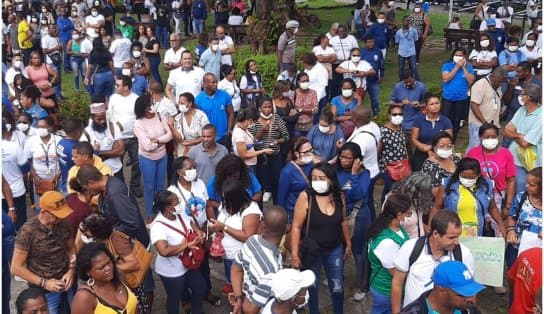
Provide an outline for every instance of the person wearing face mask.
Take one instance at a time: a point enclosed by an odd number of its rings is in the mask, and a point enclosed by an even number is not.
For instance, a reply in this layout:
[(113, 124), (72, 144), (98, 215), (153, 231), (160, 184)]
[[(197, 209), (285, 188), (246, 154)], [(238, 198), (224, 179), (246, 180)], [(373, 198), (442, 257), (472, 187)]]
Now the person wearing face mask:
[(287, 64), (291, 64), (296, 65), (296, 59), (295, 52), (297, 44), (295, 35), (298, 31), (299, 27), (299, 22), (295, 20), (289, 20), (285, 25), (285, 30), (280, 36), (278, 40), (277, 47), (277, 56), (278, 62), (279, 72), (283, 72)]
[(375, 76), (376, 72), (368, 62), (364, 60), (361, 60), (361, 53), (359, 48), (353, 48), (350, 52), (350, 61), (345, 61), (338, 65), (335, 70), (337, 74), (338, 73), (343, 74), (344, 79), (347, 78), (352, 78), (355, 83), (356, 87), (356, 91), (363, 100), (366, 93), (366, 76)]
[(263, 314), (269, 314), (280, 313), (293, 314), (297, 313), (296, 309), (303, 307), (308, 301), (308, 288), (315, 283), (315, 276), (313, 272), (308, 270), (304, 271), (301, 271), (293, 269), (283, 269), (270, 276), (271, 284), (271, 292), (273, 297), (264, 307), (261, 312)]
[(88, 57), (88, 53), (84, 53), (82, 49), (82, 43), (85, 38), (80, 35), (79, 31), (75, 30), (72, 33), (72, 38), (68, 42), (66, 48), (66, 53), (70, 58), (71, 70), (73, 74), (74, 84), (75, 90), (79, 91), (80, 87), (80, 76), (83, 78), (86, 72), (87, 65), (84, 59)]
[[(138, 96), (144, 95), (143, 94), (148, 91), (148, 83), (146, 77), (134, 73), (134, 64), (131, 59), (130, 61), (124, 62), (121, 69), (120, 75), (129, 77), (132, 82), (131, 88), (131, 92)], [(177, 111), (174, 107), (173, 110)], [(154, 82), (156, 81), (151, 81)]]
[(99, 7), (97, 6), (93, 6), (90, 11), (90, 14), (85, 17), (85, 27), (87, 31), (87, 34), (91, 35), (95, 35), (99, 33), (99, 30), (100, 26), (105, 25), (105, 17), (101, 14), (99, 14)]
[(310, 88), (309, 75), (302, 71), (297, 77), (298, 88), (294, 92), (291, 98), (291, 102), (294, 104), (294, 109), (299, 113), (297, 121), (295, 125), (294, 136), (306, 136), (313, 124), (313, 117), (318, 111), (318, 100), (316, 91)]
[(439, 188), (443, 185), (445, 180), (451, 176), (455, 171), (461, 159), (454, 153), (454, 147), (452, 137), (448, 132), (440, 132), (434, 137), (431, 145), (433, 154), (430, 155), (423, 163), (421, 170), (422, 173), (431, 177), (432, 181), (431, 181), (433, 188), (433, 193), (437, 192)]
[(478, 4), (475, 9), (474, 14), (470, 23), (470, 29), (477, 30), (479, 30), (481, 23), (487, 19), (488, 19), (489, 15), (487, 11), (489, 7), (487, 3), (488, 3), (488, 0), (481, 0)]
[(4, 79), (8, 87), (9, 91), (8, 97), (12, 100), (16, 98), (16, 92), (14, 86), (14, 81), (15, 75), (20, 74), (27, 77), (26, 69), (23, 65), (23, 59), (21, 55), (16, 54), (12, 56), (12, 63), (10, 67), (5, 74)]
[(220, 77), (221, 55), (221, 51), (219, 48), (219, 40), (216, 36), (209, 39), (208, 48), (201, 55), (199, 61), (199, 66), (203, 68), (206, 73), (212, 73), (218, 78)]
[[(443, 204), (438, 208), (444, 208), (458, 214), (461, 221), (461, 236), (482, 236), (484, 228), (486, 214), (491, 216), (498, 224), (498, 230), (500, 235), (505, 236), (505, 228), (501, 214), (497, 208), (494, 198), (493, 184), (489, 178), (482, 176), (480, 162), (474, 158), (466, 157), (459, 161), (457, 168), (451, 177), (445, 180), (444, 185), (440, 189), (439, 195), (443, 195)], [(436, 211), (434, 207), (430, 214), (431, 221)]]
[[(330, 89), (330, 97), (338, 96), (341, 92), (341, 88), (340, 83), (342, 81), (344, 74), (336, 71), (336, 69), (342, 62), (346, 61), (350, 61), (351, 53), (352, 49), (358, 48), (359, 46), (356, 38), (352, 35), (348, 34), (346, 26), (342, 25), (333, 25), (337, 27), (336, 33), (330, 37), (328, 36), (333, 33), (327, 33), (329, 40), (330, 45), (334, 50), (336, 54), (336, 60), (337, 61), (333, 62), (332, 69), (333, 77), (332, 81), (332, 85)], [(331, 24), (331, 31), (335, 30), (334, 29)]]
[(475, 70), (475, 81), (477, 81), (481, 78), (489, 74), (496, 67), (498, 63), (497, 59), (497, 55), (494, 44), (489, 35), (484, 33), (480, 35), (479, 41), (476, 41), (475, 48), (471, 52), (468, 58), (472, 65)]
[(223, 78), (218, 84), (218, 89), (223, 90), (228, 93), (232, 100), (232, 104), (234, 113), (234, 116), (236, 116), (241, 106), (241, 100), (240, 89), (236, 80), (236, 74), (237, 72), (232, 65), (225, 64), (221, 66), (221, 71)]
[(168, 118), (168, 125), (172, 133), (173, 138), (176, 143), (176, 148), (177, 156), (187, 156), (190, 149), (201, 142), (202, 128), (209, 123), (207, 115), (201, 110), (197, 108), (194, 103), (194, 98), (192, 94), (187, 92), (182, 94), (179, 96), (178, 107), (179, 113)]
[[(409, 140), (411, 137), (413, 124), (416, 118), (421, 115), (420, 108), (424, 106), (424, 100), (427, 92), (427, 88), (425, 84), (419, 81), (415, 80), (413, 74), (408, 71), (404, 73), (400, 82), (396, 83), (391, 93), (390, 100), (390, 104), (397, 104), (403, 106), (403, 117), (402, 128)], [(411, 155), (412, 151), (411, 143), (408, 142), (409, 152)]]
[(257, 158), (257, 177), (264, 187), (263, 202), (268, 202), (271, 198), (273, 203), (277, 205), (277, 196), (279, 175), (283, 165), (283, 155), (281, 149), (289, 140), (289, 135), (286, 123), (282, 120), (280, 116), (273, 112), (273, 105), (271, 100), (268, 96), (264, 96), (258, 107), (259, 109), (259, 116), (254, 125), (248, 129), (257, 141), (256, 145), (258, 149), (267, 148), (272, 148), (272, 153), (265, 156), (262, 155)]
[(18, 118), (16, 125), (17, 130), (21, 132), (25, 137), (25, 138), (29, 136), (30, 126), (32, 123), (32, 118), (28, 113), (24, 112), (22, 112)]
[(256, 173), (257, 157), (264, 154), (271, 154), (274, 150), (269, 147), (263, 147), (259, 150), (256, 150), (258, 142), (255, 138), (256, 132), (252, 133), (250, 130), (254, 127), (254, 122), (257, 118), (257, 111), (253, 108), (247, 108), (240, 110), (236, 118), (236, 123), (232, 133), (232, 145), (234, 154), (242, 158), (250, 171), (255, 174)]
[(368, 233), (369, 240), (368, 247), (369, 245), (368, 257), (371, 269), (370, 280), (370, 291), (373, 300), (371, 313), (391, 313), (391, 290), (394, 268), (394, 262), (402, 245), (409, 239), (407, 232), (401, 224), (406, 218), (411, 216), (411, 202), (408, 197), (397, 192), (390, 192), (386, 197), (382, 206), (382, 212), (377, 216), (375, 221), (370, 226)]
[(260, 97), (264, 94), (265, 90), (263, 86), (262, 75), (258, 72), (256, 60), (251, 59), (246, 62), (245, 67), (245, 74), (241, 77), (240, 82), (240, 90), (242, 98), (241, 104), (241, 108), (252, 107), (255, 109)]
[(524, 53), (530, 63), (542, 56), (542, 47), (541, 42), (538, 41), (537, 38), (539, 39), (543, 36), (537, 36), (541, 34), (530, 33), (529, 35), (528, 33), (526, 40), (523, 42), (525, 43), (520, 49), (521, 52)]
[(531, 29), (523, 35), (521, 43), (525, 44), (528, 39), (529, 35), (533, 34), (535, 36), (534, 40), (536, 41), (536, 47), (542, 49), (542, 19), (541, 17), (537, 17), (535, 22)]
[(34, 136), (34, 130), (33, 129), (37, 128), (38, 120), (48, 116), (47, 111), (40, 106), (38, 102), (41, 94), (38, 88), (32, 85), (25, 88), (22, 92), (20, 96), (20, 104), (22, 108), (22, 111), (30, 115), (33, 121), (31, 125), (31, 130), (30, 134)]
[(523, 52), (519, 50), (519, 39), (516, 37), (510, 37), (507, 41), (507, 49), (503, 50), (499, 55), (499, 65), (504, 66), (509, 70), (508, 77), (511, 79), (516, 76), (517, 66), (520, 62), (527, 61), (526, 55)]
[[(155, 271), (159, 276), (163, 284), (166, 291), (166, 313), (170, 314), (179, 313), (183, 293), (188, 287), (191, 291), (190, 300), (192, 313), (202, 313), (202, 305), (205, 295), (205, 281), (201, 269), (190, 270), (185, 267), (179, 257), (185, 250), (193, 248), (203, 242), (205, 236), (191, 220), (182, 214), (183, 210), (179, 205), (178, 197), (173, 192), (166, 190), (161, 190), (155, 198), (154, 212), (157, 214), (151, 226), (150, 233), (151, 242), (154, 246), (158, 253), (155, 263)], [(199, 232), (199, 236), (189, 243), (186, 237), (187, 232)]]
[(307, 137), (311, 142), (314, 149), (314, 154), (322, 160), (325, 161), (329, 161), (336, 157), (338, 149), (344, 144), (344, 134), (341, 128), (337, 126), (334, 120), (334, 116), (332, 112), (328, 110), (324, 110), (320, 116), (319, 123), (313, 126), (308, 133)]
[(342, 83), (342, 93), (331, 100), (331, 105), (330, 110), (333, 114), (336, 120), (339, 124), (344, 135), (347, 139), (352, 133), (354, 128), (354, 124), (351, 118), (351, 114), (353, 110), (357, 107), (362, 105), (362, 100), (360, 96), (356, 92), (356, 86), (354, 81), (350, 78), (345, 78)]
[(172, 140), (172, 134), (167, 122), (167, 118), (156, 112), (151, 100), (150, 95), (142, 95), (136, 101), (134, 107), (134, 111), (136, 118), (134, 125), (134, 134), (138, 141), (138, 158), (144, 184), (144, 199), (146, 206), (147, 223), (151, 223), (152, 218), (153, 196), (164, 187), (166, 181), (167, 169), (166, 143)]
[(140, 76), (147, 80), (150, 73), (150, 66), (149, 59), (145, 57), (142, 52), (143, 46), (139, 41), (134, 41), (131, 46), (131, 57), (130, 62), (132, 62), (131, 71), (134, 76)]
[(414, 75), (415, 79), (419, 81), (419, 74), (417, 69), (416, 54), (416, 41), (418, 41), (418, 31), (414, 28), (410, 26), (410, 21), (408, 16), (404, 16), (402, 20), (402, 28), (398, 29), (395, 35), (395, 43), (398, 44), (398, 57), (399, 77), (401, 81), (403, 76), (405, 64), (407, 62), (410, 70)]
[(430, 35), (431, 29), (431, 21), (429, 15), (423, 11), (420, 3), (416, 3), (412, 13), (409, 17), (409, 25), (416, 30), (418, 34), (418, 38), (415, 43), (416, 55), (416, 62), (419, 63), (420, 61), (420, 55), (421, 49), (426, 38)]
[(386, 17), (384, 12), (379, 12), (377, 18), (377, 23), (373, 23), (373, 24), (369, 26), (364, 35), (363, 38), (368, 38), (370, 35), (374, 40), (374, 46), (381, 50), (382, 54), (383, 60), (385, 60), (387, 51), (388, 44), (388, 40), (391, 36), (389, 27), (386, 23)]
[[(323, 266), (328, 279), (330, 296), (332, 300), (333, 313), (338, 314), (343, 313), (344, 281), (343, 277), (344, 263), (351, 253), (351, 236), (349, 232), (346, 217), (345, 201), (340, 188), (334, 167), (326, 162), (322, 162), (315, 165), (311, 172), (309, 183), (310, 187), (300, 193), (295, 204), (293, 223), (291, 227), (291, 241), (292, 267), (304, 270), (311, 269), (316, 276), (316, 282), (320, 282), (320, 273)], [(319, 313), (319, 285), (314, 285), (309, 288), (309, 300), (310, 314)], [(311, 239), (318, 248), (309, 254), (302, 256), (298, 253), (304, 237)], [(306, 228), (306, 219), (308, 223)]]
[(121, 32), (123, 37), (128, 39), (131, 40), (134, 38), (134, 27), (126, 21), (126, 17), (122, 16), (119, 21), (119, 25), (118, 28)]
[[(308, 74), (309, 81), (310, 85), (310, 89), (315, 90), (317, 95), (318, 103), (318, 112), (321, 112), (327, 100), (326, 95), (326, 91), (328, 87), (328, 74), (326, 68), (322, 64), (317, 62), (316, 56), (312, 53), (306, 53), (301, 55), (300, 59), (304, 69), (304, 72)], [(313, 122), (317, 124), (317, 116), (314, 116)]]
[(74, 30), (74, 26), (73, 22), (69, 18), (69, 9), (63, 6), (59, 6), (58, 11), (57, 24), (60, 41), (61, 41), (64, 53), (63, 52), (64, 58), (63, 62), (64, 68), (64, 72), (67, 73), (71, 71), (70, 61), (70, 57), (67, 53), (67, 46), (68, 42), (72, 39), (72, 33)]

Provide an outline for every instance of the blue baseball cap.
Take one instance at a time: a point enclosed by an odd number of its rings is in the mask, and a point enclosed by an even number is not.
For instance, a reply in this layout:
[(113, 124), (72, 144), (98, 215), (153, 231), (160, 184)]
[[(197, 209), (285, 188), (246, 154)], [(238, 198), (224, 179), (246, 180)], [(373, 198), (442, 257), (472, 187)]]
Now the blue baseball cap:
[(475, 295), (485, 288), (484, 286), (474, 280), (473, 276), (464, 264), (458, 261), (448, 261), (438, 265), (433, 276), (434, 285), (448, 288), (465, 297), (470, 297)]

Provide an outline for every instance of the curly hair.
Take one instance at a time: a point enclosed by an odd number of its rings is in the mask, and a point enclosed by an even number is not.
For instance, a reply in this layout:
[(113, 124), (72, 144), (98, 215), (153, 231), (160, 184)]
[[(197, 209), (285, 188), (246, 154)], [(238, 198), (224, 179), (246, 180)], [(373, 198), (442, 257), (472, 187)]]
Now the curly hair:
[(112, 263), (113, 271), (113, 282), (115, 286), (119, 286), (121, 283), (115, 261), (114, 257), (112, 255), (104, 244), (95, 242), (93, 242), (84, 245), (80, 250), (77, 255), (76, 260), (76, 272), (80, 280), (87, 281), (90, 277), (88, 274), (92, 269), (95, 258), (102, 253), (108, 256)]
[(434, 202), (434, 199), (432, 195), (432, 178), (428, 175), (421, 172), (414, 172), (408, 177), (395, 183), (392, 188), (392, 192), (397, 192), (406, 196), (410, 199), (413, 207), (424, 214), (429, 214)]
[(93, 237), (99, 240), (104, 240), (108, 239), (111, 235), (113, 231), (114, 225), (114, 221), (112, 218), (100, 213), (95, 213), (88, 216), (83, 220), (82, 225), (82, 229), (91, 233)]
[(246, 165), (244, 161), (239, 157), (235, 155), (231, 154), (222, 158), (217, 165), (215, 172), (215, 176), (214, 187), (216, 195), (221, 196), (223, 191), (223, 186), (224, 182), (228, 179), (232, 179), (240, 181), (240, 182), (245, 189), (249, 188), (252, 182)]

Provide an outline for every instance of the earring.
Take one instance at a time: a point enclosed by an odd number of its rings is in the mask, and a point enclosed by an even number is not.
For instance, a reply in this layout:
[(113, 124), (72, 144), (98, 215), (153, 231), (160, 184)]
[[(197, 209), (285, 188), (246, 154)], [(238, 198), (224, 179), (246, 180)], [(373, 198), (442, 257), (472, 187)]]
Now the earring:
[(87, 285), (91, 287), (94, 286), (95, 282), (94, 278), (90, 277), (87, 281), (87, 283), (86, 281)]

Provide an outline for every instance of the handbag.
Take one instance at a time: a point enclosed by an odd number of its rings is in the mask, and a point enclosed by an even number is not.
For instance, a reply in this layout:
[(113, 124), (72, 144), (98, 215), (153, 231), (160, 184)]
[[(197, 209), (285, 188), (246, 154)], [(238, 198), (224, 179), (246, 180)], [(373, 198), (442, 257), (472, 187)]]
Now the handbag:
[(530, 171), (536, 167), (537, 154), (536, 153), (534, 146), (530, 146), (526, 148), (524, 148), (518, 145), (516, 151), (518, 158), (520, 161), (523, 167), (529, 171)]
[(62, 61), (62, 57), (60, 53), (58, 52), (54, 52), (48, 55), (54, 65), (58, 66), (61, 65)]
[(301, 270), (305, 270), (310, 269), (312, 265), (319, 256), (320, 247), (316, 240), (308, 236), (309, 232), (309, 228), (311, 213), (311, 197), (309, 193), (307, 193), (308, 197), (308, 214), (307, 212), (305, 231), (304, 238), (301, 242), (300, 246), (299, 255), (301, 259)]
[(40, 179), (38, 182), (34, 181), (34, 191), (37, 195), (41, 195), (49, 191), (54, 191), (56, 188), (57, 183), (55, 178), (51, 179)]
[[(182, 262), (183, 266), (190, 270), (195, 270), (199, 269), (202, 264), (204, 260), (205, 254), (205, 248), (203, 244), (199, 244), (192, 248), (186, 248), (179, 257)], [(158, 221), (162, 224), (175, 231), (179, 233), (185, 237), (187, 243), (193, 242), (198, 236), (197, 232), (189, 231), (187, 228), (181, 216), (179, 214), (177, 219), (179, 219), (184, 229), (184, 231), (179, 230), (161, 221)]]
[(224, 233), (222, 232), (216, 232), (212, 241), (209, 252), (210, 256), (214, 259), (220, 259), (224, 257), (225, 256), (225, 252), (224, 248), (222, 244), (222, 240), (224, 237)]
[(411, 170), (410, 163), (408, 159), (404, 159), (399, 161), (389, 163), (385, 165), (387, 173), (392, 179), (394, 181), (399, 181), (407, 177), (411, 174)]
[[(153, 259), (153, 254), (146, 249), (140, 241), (134, 239), (120, 231), (112, 231), (115, 233), (129, 240), (129, 241), (133, 246), (132, 254), (135, 256), (139, 263), (139, 269), (128, 273), (124, 273), (123, 280), (130, 288), (135, 289), (142, 285), (144, 278), (150, 267)], [(124, 264), (123, 258), (118, 255), (113, 245), (112, 241), (110, 236), (108, 243), (108, 247), (109, 251), (113, 254), (115, 259), (118, 264)]]

